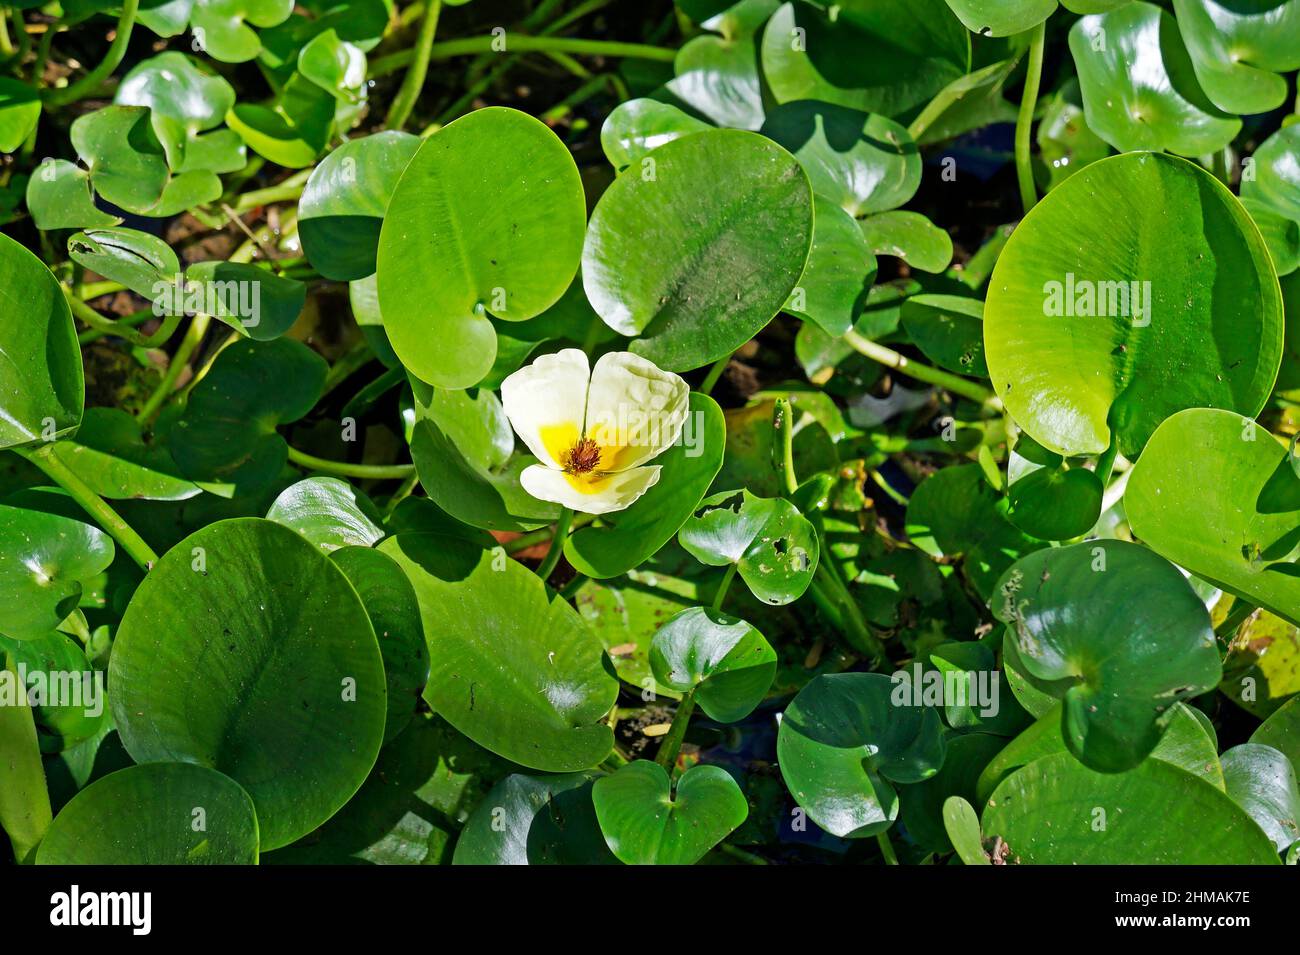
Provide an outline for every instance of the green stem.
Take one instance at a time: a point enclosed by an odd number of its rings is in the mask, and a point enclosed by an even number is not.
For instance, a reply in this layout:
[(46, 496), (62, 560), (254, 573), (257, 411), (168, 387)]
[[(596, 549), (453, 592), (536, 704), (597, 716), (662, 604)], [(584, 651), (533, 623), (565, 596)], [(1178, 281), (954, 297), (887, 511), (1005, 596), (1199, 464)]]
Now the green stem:
[(712, 608), (716, 610), (720, 609), (727, 593), (738, 571), (738, 563), (731, 563), (728, 567), (719, 586), (716, 591), (712, 604)]
[(775, 464), (784, 484), (786, 497), (795, 494), (798, 488), (798, 482), (793, 459), (793, 411), (789, 399), (783, 397), (776, 400), (773, 416), (774, 439), (773, 444), (773, 452), (776, 457)]
[[(147, 307), (119, 319), (115, 324), (118, 329), (124, 328), (133, 328), (153, 318), (157, 317), (152, 307)], [(116, 330), (111, 332), (97, 327), (93, 327), (78, 334), (78, 344), (83, 345), (88, 344), (113, 334), (121, 334)]]
[(1236, 632), (1249, 616), (1258, 608), (1249, 601), (1238, 597), (1234, 601), (1225, 618), (1215, 629), (1216, 635), (1226, 643), (1230, 643)]
[(720, 359), (711, 366), (705, 377), (696, 390), (699, 394), (709, 395), (724, 372), (731, 359), (731, 355), (729, 354)]
[(206, 333), (210, 322), (209, 315), (197, 314), (193, 318), (187, 331), (176, 351), (172, 356), (162, 379), (135, 417), (142, 425), (148, 424), (171, 396), (182, 372)]
[(141, 568), (147, 571), (156, 563), (158, 557), (145, 541), (94, 491), (55, 455), (50, 444), (38, 450), (15, 449), (19, 454), (42, 471), (66, 491), (72, 499), (104, 529)]
[(425, 83), (441, 8), (441, 0), (427, 0), (416, 45), (411, 52), (412, 56), (401, 86), (390, 107), (385, 125), (389, 130), (401, 130), (408, 120)]
[(1045, 21), (1032, 28), (1027, 71), (1015, 131), (1015, 162), (1023, 208), (1026, 215), (1037, 202), (1037, 197), (1030, 157), (1032, 125), (1039, 95), (1045, 43)]
[(543, 582), (547, 581), (558, 564), (563, 552), (565, 542), (569, 533), (575, 512), (571, 509), (566, 507), (561, 509), (549, 549), (542, 563), (537, 570), (537, 574)]
[(277, 185), (257, 190), (252, 190), (240, 196), (231, 208), (238, 214), (242, 214), (264, 205), (268, 205), (278, 202), (297, 201), (301, 196), (306, 182), (312, 170), (308, 169), (293, 175)]
[(942, 387), (953, 393), (981, 404), (997, 401), (992, 392), (976, 383), (945, 371), (919, 363), (885, 346), (865, 338), (855, 330), (850, 330), (844, 337), (844, 341), (861, 354), (879, 363), (896, 370), (916, 380)]
[(872, 633), (855, 600), (834, 568), (829, 549), (819, 528), (819, 550), (821, 554), (814, 576), (814, 582), (820, 584), (822, 594), (837, 606), (844, 634), (852, 649), (879, 664), (887, 658), (883, 643)]
[[(0, 706), (0, 766), (4, 767), (4, 784), (0, 786), (0, 827), (7, 833), (17, 862), (21, 864), (30, 863), (52, 820), (51, 806), (33, 717), (28, 703), (25, 685), (14, 704)], [(6, 663), (4, 654), (0, 652), (0, 663), (4, 663), (9, 678), (16, 687), (21, 685), (12, 662)]]
[[(9, 33), (7, 15), (7, 11), (0, 8), (0, 55), (7, 57), (12, 56), (16, 51)], [(16, 10), (15, 16), (21, 16)]]
[(591, 579), (586, 575), (582, 574), (578, 574), (560, 590), (560, 597), (565, 600), (572, 600), (585, 583)]
[[(430, 61), (436, 61), (491, 52), (511, 52), (518, 53), (557, 51), (571, 54), (642, 59), (670, 63), (676, 58), (676, 50), (643, 44), (560, 37), (549, 37), (508, 34), (504, 37), (504, 49), (494, 51), (493, 44), (500, 42), (497, 36), (488, 35), (461, 38), (433, 44), (430, 51)], [(405, 68), (414, 58), (415, 51), (407, 49), (372, 61), (369, 74), (372, 79)]]
[(887, 865), (897, 866), (899, 863), (896, 854), (888, 837), (887, 832), (881, 832), (876, 834), (876, 839), (883, 855), (886, 861)]
[(694, 688), (684, 694), (676, 709), (669, 731), (664, 737), (655, 760), (659, 765), (670, 771), (675, 764), (691, 716), (695, 707)]
[(58, 107), (69, 105), (95, 92), (103, 81), (108, 78), (121, 62), (126, 52), (138, 11), (139, 0), (123, 0), (114, 38), (104, 58), (97, 66), (75, 83), (59, 91), (50, 92), (48, 99), (50, 105)]
[(418, 473), (412, 472), (399, 486), (386, 503), (381, 514), (386, 522), (393, 514), (399, 504), (411, 494), (418, 481)]
[(416, 472), (414, 464), (390, 465), (369, 465), (335, 461), (314, 456), (289, 446), (288, 451), (288, 460), (305, 469), (340, 477), (362, 479), (393, 479), (404, 480)]
[(1098, 458), (1095, 468), (1095, 474), (1103, 487), (1109, 485), (1118, 453), (1118, 442), (1113, 437), (1111, 443), (1105, 452)]
[(106, 336), (116, 336), (124, 339), (133, 345), (144, 348), (155, 348), (164, 344), (171, 338), (181, 321), (181, 314), (165, 316), (159, 328), (152, 335), (143, 335), (134, 329), (134, 323), (107, 319), (65, 288), (64, 293), (73, 314), (92, 329)]

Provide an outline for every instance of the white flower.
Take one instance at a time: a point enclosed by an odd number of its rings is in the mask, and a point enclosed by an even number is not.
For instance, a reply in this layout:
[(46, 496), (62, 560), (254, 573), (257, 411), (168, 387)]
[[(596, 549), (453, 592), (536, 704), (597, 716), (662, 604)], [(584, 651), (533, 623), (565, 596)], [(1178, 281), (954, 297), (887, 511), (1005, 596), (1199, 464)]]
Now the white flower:
[(678, 440), (688, 413), (689, 386), (679, 375), (663, 371), (646, 359), (627, 352), (602, 355), (592, 370), (585, 353), (574, 348), (543, 356), (506, 378), (501, 387), (504, 410), (515, 430), (540, 463), (525, 468), (519, 480), (531, 496), (593, 515), (626, 509), (658, 481), (661, 466), (646, 464)]

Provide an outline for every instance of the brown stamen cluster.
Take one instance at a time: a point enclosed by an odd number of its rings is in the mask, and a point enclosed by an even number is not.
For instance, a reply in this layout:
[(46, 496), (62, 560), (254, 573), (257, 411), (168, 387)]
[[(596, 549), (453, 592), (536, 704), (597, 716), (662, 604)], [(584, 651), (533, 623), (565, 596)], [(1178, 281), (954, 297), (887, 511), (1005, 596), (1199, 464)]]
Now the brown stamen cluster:
[(596, 442), (589, 438), (582, 438), (572, 449), (565, 453), (562, 463), (567, 473), (582, 474), (590, 472), (596, 468), (600, 461), (600, 449)]

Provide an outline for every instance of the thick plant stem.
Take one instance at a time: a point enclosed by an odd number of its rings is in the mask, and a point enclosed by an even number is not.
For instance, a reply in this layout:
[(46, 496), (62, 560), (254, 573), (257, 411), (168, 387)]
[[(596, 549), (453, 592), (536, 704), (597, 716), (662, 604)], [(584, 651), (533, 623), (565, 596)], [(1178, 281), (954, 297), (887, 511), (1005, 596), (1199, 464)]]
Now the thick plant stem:
[(1103, 454), (1099, 457), (1095, 467), (1095, 473), (1103, 487), (1109, 485), (1118, 453), (1118, 445), (1116, 437), (1112, 436), (1111, 444)]
[[(15, 862), (29, 863), (53, 818), (33, 716), (27, 701), (26, 690), (13, 666), (9, 663), (6, 676), (14, 686), (21, 688), (14, 703), (0, 706), (0, 766), (3, 770), (4, 785), (0, 786), (0, 826), (8, 836), (14, 852)], [(0, 663), (4, 663), (4, 655), (0, 653)]]
[(162, 379), (142, 408), (137, 412), (136, 419), (143, 425), (148, 424), (171, 396), (181, 373), (206, 333), (211, 319), (205, 314), (196, 314), (172, 357)]
[(413, 471), (399, 486), (383, 508), (382, 515), (386, 520), (392, 516), (399, 504), (411, 494), (418, 482), (418, 474)]
[(730, 361), (731, 355), (726, 355), (711, 366), (706, 376), (696, 390), (700, 393), (706, 395), (710, 394), (713, 388), (725, 370)]
[(786, 497), (795, 494), (798, 489), (798, 481), (793, 458), (793, 411), (791, 403), (788, 398), (780, 398), (776, 400), (773, 416), (773, 449), (776, 459), (773, 463), (782, 479)]
[(980, 404), (988, 403), (997, 400), (992, 392), (976, 383), (945, 371), (916, 362), (885, 346), (868, 339), (851, 329), (844, 337), (844, 341), (861, 354), (879, 363), (896, 370), (916, 380), (935, 385)]
[(115, 36), (103, 60), (93, 69), (76, 82), (60, 91), (52, 92), (48, 98), (50, 104), (57, 107), (66, 106), (94, 93), (102, 82), (107, 79), (121, 62), (126, 52), (138, 12), (139, 0), (123, 0), (121, 12), (115, 30)]
[(563, 553), (564, 547), (574, 516), (573, 510), (567, 507), (562, 509), (556, 524), (550, 547), (537, 572), (543, 583), (547, 580), (556, 567)]
[(94, 491), (77, 475), (52, 453), (52, 448), (48, 445), (38, 450), (14, 449), (41, 470), (67, 492), (127, 553), (141, 568), (147, 571), (157, 562), (158, 557), (145, 541)]
[(402, 130), (408, 120), (424, 85), (441, 9), (441, 0), (427, 0), (421, 26), (408, 68), (398, 93), (390, 107), (385, 125), (389, 130)]
[[(461, 38), (433, 44), (430, 53), (430, 61), (437, 61), (462, 56), (493, 52), (523, 53), (557, 51), (571, 54), (644, 59), (662, 62), (672, 62), (676, 56), (676, 50), (643, 44), (561, 37), (546, 37), (509, 34), (500, 37), (491, 35)], [(373, 78), (385, 75), (407, 66), (414, 58), (414, 50), (404, 50), (374, 60), (368, 74)]]
[(288, 460), (304, 468), (335, 476), (362, 479), (392, 479), (405, 480), (415, 473), (414, 464), (394, 465), (369, 465), (335, 461), (314, 456), (289, 446), (288, 451)]
[(1046, 21), (1032, 28), (1028, 64), (1015, 132), (1015, 163), (1023, 208), (1026, 215), (1037, 202), (1037, 197), (1030, 156), (1032, 126), (1039, 93), (1044, 54)]
[(887, 864), (888, 865), (897, 866), (899, 863), (896, 854), (888, 837), (887, 831), (876, 834), (876, 839)]
[(663, 739), (655, 761), (661, 766), (670, 771), (675, 764), (691, 716), (695, 706), (694, 691), (693, 688), (684, 694), (676, 709), (669, 731)]
[(720, 610), (727, 593), (738, 571), (738, 563), (732, 563), (728, 567), (716, 592), (712, 604), (712, 608), (716, 610)]
[(131, 323), (108, 319), (101, 315), (81, 299), (65, 288), (64, 293), (73, 314), (91, 328), (105, 335), (121, 337), (135, 346), (148, 349), (160, 347), (170, 339), (179, 325), (182, 317), (178, 314), (164, 316), (160, 328), (150, 335), (144, 335), (134, 329)]

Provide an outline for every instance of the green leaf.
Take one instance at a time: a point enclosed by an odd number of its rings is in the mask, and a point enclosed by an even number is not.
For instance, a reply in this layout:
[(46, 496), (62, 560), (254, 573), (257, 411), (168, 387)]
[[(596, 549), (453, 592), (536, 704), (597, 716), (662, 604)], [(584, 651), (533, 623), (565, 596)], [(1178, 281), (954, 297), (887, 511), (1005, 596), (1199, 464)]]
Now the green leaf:
[(833, 14), (807, 3), (786, 3), (770, 18), (762, 42), (762, 72), (777, 102), (813, 100), (893, 117), (924, 104), (946, 84), (967, 72), (970, 58), (970, 36), (943, 0), (848, 0), (837, 5)]
[(1065, 752), (1034, 761), (1002, 782), (992, 796), (981, 820), (986, 839), (1000, 837), (1008, 847), (1009, 860), (1029, 864), (1117, 864), (1122, 865), (1275, 864), (1278, 858), (1266, 834), (1224, 793), (1208, 783), (1163, 761), (1148, 760), (1129, 772), (1115, 774), (1093, 772)]
[(16, 153), (35, 129), (41, 113), (41, 103), (38, 91), (28, 84), (6, 77), (0, 77), (0, 153)]
[(1269, 837), (1279, 852), (1283, 852), (1300, 838), (1300, 790), (1297, 786), (1296, 773), (1288, 757), (1273, 747), (1253, 742), (1236, 746), (1226, 751), (1221, 757), (1227, 794), (1244, 809)]
[(965, 865), (991, 865), (989, 858), (983, 850), (979, 819), (970, 803), (959, 796), (951, 796), (945, 800), (942, 811), (945, 830), (958, 856)]
[(1241, 190), (1243, 200), (1254, 200), (1291, 221), (1300, 221), (1300, 198), (1296, 198), (1300, 185), (1300, 127), (1294, 124), (1283, 128), (1267, 138), (1252, 155), (1250, 166), (1243, 171)]
[(116, 281), (153, 303), (160, 297), (160, 283), (164, 286), (172, 284), (182, 270), (175, 253), (167, 242), (156, 236), (133, 229), (120, 228), (90, 229), (75, 234), (68, 239), (68, 254), (73, 261), (111, 281)]
[(1224, 678), (1218, 689), (1243, 709), (1262, 720), (1268, 718), (1293, 696), (1300, 692), (1300, 627), (1263, 610), (1257, 610), (1246, 619), (1231, 637), (1224, 663)]
[(679, 542), (693, 557), (710, 566), (737, 565), (740, 575), (757, 598), (774, 605), (788, 604), (802, 596), (812, 581), (818, 559), (818, 540), (814, 527), (788, 500), (757, 497), (743, 489), (713, 495), (701, 502), (700, 508), (679, 530)]
[(900, 318), (902, 327), (924, 355), (937, 365), (955, 373), (980, 378), (989, 378), (984, 354), (983, 331), (984, 303), (976, 299), (944, 294), (920, 294), (906, 299), (902, 304)]
[(1227, 4), (1213, 0), (1173, 0), (1178, 26), (1189, 53), (1196, 76), (1209, 99), (1224, 112), (1239, 114), (1264, 113), (1281, 106), (1289, 94), (1286, 79), (1276, 74), (1291, 72), (1300, 67), (1300, 4), (1291, 0), (1263, 3)]
[(298, 340), (278, 339), (266, 342), (239, 341), (220, 351), (209, 372), (192, 390), (185, 412), (170, 432), (173, 455), (183, 474), (195, 481), (232, 483), (243, 489), (259, 488), (271, 483), (287, 462), (287, 445), (276, 429), (279, 424), (296, 421), (308, 413), (320, 397), (327, 369), (325, 361)]
[(569, 772), (596, 766), (614, 745), (611, 729), (603, 722), (617, 695), (617, 681), (607, 672), (601, 647), (568, 603), (548, 595), (543, 582), (521, 565), (464, 540), (429, 533), (404, 533), (381, 542), (379, 550), (396, 560), (414, 585), (429, 646), (431, 671), (425, 695), (436, 711), (478, 744), (521, 765), (546, 771)]
[(617, 858), (629, 865), (693, 865), (746, 820), (748, 804), (735, 780), (720, 766), (697, 765), (684, 772), (673, 787), (666, 770), (658, 764), (639, 759), (596, 781), (592, 791), (593, 804), (608, 846)]
[(1253, 415), (1262, 407), (1271, 390), (1281, 358), (1282, 303), (1266, 248), (1241, 204), (1215, 178), (1193, 163), (1159, 154), (1137, 153), (1112, 157), (1090, 165), (1049, 193), (1013, 232), (992, 274), (985, 310), (985, 349), (993, 386), (1021, 427), (1043, 446), (1064, 455), (1099, 454), (1117, 441), (1119, 453), (1135, 459), (1160, 421), (1187, 407), (1222, 407)]
[(111, 538), (93, 525), (54, 514), (0, 505), (0, 632), (21, 639), (35, 637), (53, 629), (78, 607), (84, 584), (106, 569), (113, 560), (115, 549)]
[(1300, 760), (1300, 696), (1289, 701), (1275, 712), (1258, 727), (1250, 738), (1249, 742), (1269, 746), (1282, 752), (1289, 758), (1293, 766)]
[(816, 322), (828, 335), (841, 336), (849, 331), (866, 304), (876, 272), (875, 259), (856, 221), (846, 211), (819, 195), (814, 197), (815, 221), (813, 244), (802, 275), (784, 306), (785, 312)]
[(1065, 469), (1044, 467), (1034, 470), (1012, 483), (1008, 489), (1008, 519), (1026, 533), (1041, 540), (1062, 541), (1086, 534), (1096, 523), (1100, 515), (1105, 490), (1095, 472), (1082, 468)]
[[(952, 798), (958, 798), (970, 808), (966, 800), (975, 801), (975, 784), (981, 770), (1007, 742), (1004, 738), (979, 732), (948, 737), (943, 765), (938, 773), (918, 783), (901, 787), (899, 793), (902, 821), (910, 837), (930, 852), (945, 853), (953, 851), (954, 846), (945, 824), (945, 811)], [(978, 820), (975, 818), (975, 830), (978, 837)]]
[(895, 706), (892, 697), (896, 684), (889, 676), (871, 673), (842, 673), (818, 676), (804, 687), (785, 711), (780, 723), (777, 748), (779, 767), (790, 793), (820, 827), (840, 837), (860, 838), (886, 831), (898, 816), (899, 802), (894, 784), (919, 782), (935, 774), (943, 764), (945, 748), (938, 712), (929, 706)]
[(7, 656), (17, 678), (5, 686), (5, 706), (12, 705), (11, 693), (21, 688), (27, 690), (39, 748), (44, 753), (60, 753), (97, 736), (111, 720), (107, 711), (103, 674), (95, 671), (80, 643), (60, 632), (51, 631), (26, 639), (14, 639), (0, 635), (0, 656)]
[(385, 675), (376, 638), (358, 594), (333, 562), (292, 530), (259, 518), (239, 518), (209, 524), (166, 553), (137, 588), (119, 628), (109, 666), (113, 716), (126, 749), (137, 762), (178, 759), (217, 769), (242, 785), (255, 802), (264, 850), (284, 846), (317, 827), (348, 801), (364, 781), (379, 751), (385, 723)]
[(201, 489), (181, 475), (166, 442), (157, 436), (146, 443), (139, 421), (119, 408), (95, 407), (87, 409), (75, 437), (53, 444), (52, 452), (98, 495), (111, 499), (134, 499), (168, 501), (182, 501), (198, 495)]
[(1177, 568), (1145, 548), (1127, 542), (1099, 540), (1036, 552), (1020, 559), (1001, 579), (992, 610), (1009, 628), (1005, 638), (1015, 641), (1019, 659), (1030, 675), (1049, 684), (1051, 694), (1064, 700), (1063, 730), (1070, 752), (1090, 767), (1103, 772), (1122, 772), (1139, 764), (1158, 744), (1174, 704), (1218, 685), (1222, 669), (1208, 611)]
[(302, 314), (305, 305), (307, 288), (304, 283), (277, 275), (269, 270), (252, 264), (212, 260), (194, 264), (187, 269), (185, 298), (188, 306), (191, 296), (201, 296), (202, 305), (185, 311), (208, 313), (254, 341), (269, 341), (285, 334)]
[(1036, 169), (1036, 178), (1043, 192), (1048, 192), (1083, 168), (1109, 155), (1111, 147), (1087, 126), (1077, 80), (1070, 80), (1049, 100), (1036, 134), (1042, 166)]
[(394, 191), (378, 242), (378, 291), (385, 329), (401, 362), (415, 377), (439, 387), (464, 388), (479, 383), (492, 367), (497, 352), (496, 333), (487, 315), (515, 323), (539, 315), (563, 296), (579, 264), (585, 215), (582, 183), (570, 152), (549, 128), (536, 119), (515, 110), (493, 107), (471, 112), (429, 137), (406, 167)]
[(297, 61), (298, 70), (303, 76), (328, 93), (340, 103), (340, 111), (364, 105), (367, 95), (367, 63), (365, 53), (359, 46), (341, 39), (336, 31), (330, 28), (316, 35), (300, 49)]
[(655, 463), (662, 467), (660, 480), (628, 509), (602, 516), (602, 527), (587, 526), (571, 534), (565, 545), (565, 557), (577, 571), (595, 579), (616, 577), (639, 565), (654, 554), (675, 535), (696, 509), (721, 468), (725, 444), (725, 424), (721, 410), (713, 400), (699, 393), (691, 393), (689, 413), (681, 441), (656, 458)]
[(37, 862), (43, 865), (254, 865), (259, 859), (259, 826), (252, 799), (234, 780), (212, 769), (184, 762), (157, 762), (119, 770), (92, 783), (76, 796), (58, 813), (38, 851)]
[(21, 447), (65, 436), (77, 428), (83, 414), (84, 386), (82, 363), (70, 309), (57, 279), (37, 257), (9, 237), (0, 235), (0, 300), (8, 317), (0, 326), (0, 353), (6, 357), (0, 365), (0, 394), (4, 395), (4, 413), (0, 417), (0, 448)]
[(1300, 626), (1300, 577), (1297, 573), (1296, 550), (1300, 542), (1300, 476), (1296, 476), (1288, 449), (1249, 419), (1224, 411), (1191, 408), (1168, 419), (1156, 432), (1132, 474), (1125, 496), (1125, 506), (1134, 534), (1159, 553), (1206, 580)]
[(898, 208), (912, 198), (920, 184), (922, 161), (914, 140), (903, 126), (885, 117), (816, 101), (798, 101), (780, 105), (769, 112), (761, 132), (789, 150), (800, 161), (816, 194), (831, 199), (854, 218)]
[(953, 255), (952, 241), (947, 232), (935, 225), (922, 214), (911, 211), (890, 211), (866, 217), (858, 223), (870, 249), (877, 256), (883, 255), (901, 258), (915, 268), (925, 272), (941, 273), (948, 267)]
[(681, 371), (699, 367), (734, 351), (767, 324), (781, 308), (800, 277), (812, 243), (813, 223), (812, 194), (798, 162), (777, 144), (754, 133), (738, 130), (714, 130), (686, 136), (658, 148), (651, 157), (654, 166), (638, 175), (622, 175), (605, 192), (593, 212), (582, 257), (582, 278), (589, 301), (607, 324), (622, 335), (637, 336), (630, 349), (668, 370)]
[(340, 281), (364, 279), (374, 273), (382, 221), (398, 179), (421, 143), (419, 137), (398, 131), (384, 131), (367, 137), (351, 140), (334, 150), (316, 166), (308, 180), (299, 203), (299, 230), (305, 255), (323, 276)]
[(239, 63), (256, 58), (262, 47), (257, 32), (249, 26), (272, 27), (287, 20), (293, 8), (293, 0), (194, 0), (190, 21), (195, 34), (202, 37), (202, 49), (220, 62)]
[(256, 153), (273, 162), (291, 168), (300, 168), (313, 165), (328, 143), (335, 124), (336, 101), (333, 96), (295, 71), (271, 105), (238, 102), (227, 115), (226, 122)]
[(349, 579), (362, 601), (377, 637), (385, 671), (387, 691), (387, 709), (384, 742), (388, 743), (406, 728), (416, 711), (429, 676), (429, 656), (415, 592), (401, 568), (393, 559), (366, 546), (347, 546), (332, 550), (330, 557)]
[(280, 493), (266, 515), (268, 519), (289, 527), (326, 553), (350, 546), (368, 548), (385, 536), (381, 515), (367, 496), (342, 479), (325, 476), (315, 476), (294, 483)]
[(163, 147), (169, 166), (174, 170), (204, 168), (217, 173), (237, 171), (244, 165), (245, 155), (242, 143), (236, 145), (229, 162), (195, 163), (194, 158), (213, 158), (212, 154), (204, 157), (204, 145), (195, 145), (201, 132), (220, 126), (235, 102), (235, 92), (229, 82), (181, 52), (167, 51), (139, 63), (123, 77), (114, 96), (117, 105), (148, 107), (154, 132)]
[(970, 31), (984, 36), (1004, 37), (1023, 32), (1045, 21), (1057, 9), (1057, 0), (947, 0), (948, 5)]
[(756, 130), (762, 125), (764, 112), (762, 82), (759, 73), (756, 34), (777, 5), (777, 0), (741, 0), (706, 21), (706, 29), (718, 30), (722, 36), (705, 35), (695, 37), (681, 47), (676, 56), (673, 67), (675, 76), (665, 87), (666, 91), (693, 111), (718, 126)]
[(602, 835), (592, 802), (593, 773), (573, 773), (562, 775), (533, 776), (512, 774), (497, 784), (479, 804), (462, 831), (456, 845), (454, 865), (617, 864)]
[(650, 664), (657, 681), (679, 692), (692, 691), (702, 710), (713, 720), (723, 723), (737, 722), (747, 716), (761, 703), (772, 683), (776, 670), (776, 653), (762, 634), (745, 621), (713, 609), (693, 607), (674, 615), (656, 633), (650, 649)]
[(611, 165), (621, 174), (660, 146), (689, 134), (710, 129), (710, 124), (697, 119), (671, 104), (645, 98), (627, 100), (618, 106), (607, 116), (600, 133), (602, 149)]
[[(1140, 0), (1106, 13), (1081, 18), (1070, 30), (1069, 45), (1077, 69), (1087, 125), (1118, 151), (1165, 150), (1185, 156), (1200, 156), (1226, 147), (1241, 129), (1241, 121), (1220, 111), (1202, 91), (1175, 18), (1155, 5)], [(1098, 212), (1109, 207), (1104, 201), (1097, 201)]]
[(26, 192), (26, 202), (36, 228), (46, 231), (63, 228), (111, 227), (121, 223), (121, 219), (99, 210), (94, 203), (88, 172), (75, 164), (61, 159), (47, 159), (39, 165), (28, 180)]

